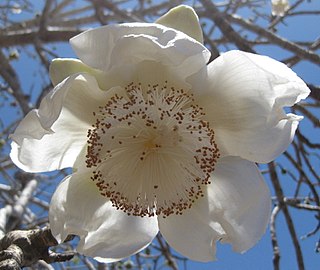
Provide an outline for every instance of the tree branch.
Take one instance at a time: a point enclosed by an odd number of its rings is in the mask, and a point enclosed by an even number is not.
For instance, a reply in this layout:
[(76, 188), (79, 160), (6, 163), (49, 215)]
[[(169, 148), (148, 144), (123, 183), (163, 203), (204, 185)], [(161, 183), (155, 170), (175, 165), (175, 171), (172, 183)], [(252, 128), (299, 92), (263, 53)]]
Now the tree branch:
[(240, 36), (232, 27), (226, 18), (224, 14), (222, 14), (212, 1), (208, 0), (202, 0), (200, 1), (205, 8), (207, 12), (207, 14), (210, 14), (210, 17), (220, 29), (221, 31), (230, 42), (234, 42), (237, 47), (242, 50), (247, 52), (251, 52), (253, 53), (255, 52), (247, 42), (247, 41)]
[(234, 23), (238, 24), (262, 37), (268, 38), (268, 40), (275, 44), (279, 45), (281, 47), (290, 51), (298, 56), (303, 59), (308, 60), (314, 63), (319, 65), (320, 63), (320, 56), (317, 54), (309, 50), (305, 49), (290, 41), (278, 36), (270, 31), (266, 30), (265, 29), (246, 20), (238, 16), (234, 15), (226, 15), (228, 19)]
[(50, 247), (58, 245), (58, 243), (54, 237), (53, 237), (49, 228), (45, 228), (43, 229), (38, 229), (25, 231), (21, 230), (12, 231), (10, 232), (0, 240), (0, 270), (20, 270), (22, 267), (29, 266), (35, 263), (39, 260), (43, 260), (48, 263), (59, 262), (67, 261), (73, 258), (74, 254), (73, 253), (65, 254), (56, 253), (49, 251)]
[(283, 211), (288, 228), (292, 239), (296, 254), (297, 259), (297, 263), (299, 270), (305, 270), (303, 257), (301, 249), (296, 233), (293, 222), (286, 204), (284, 198), (284, 196), (282, 188), (279, 182), (278, 176), (276, 171), (274, 162), (269, 162), (268, 166), (270, 173), (270, 177), (277, 197), (280, 209)]

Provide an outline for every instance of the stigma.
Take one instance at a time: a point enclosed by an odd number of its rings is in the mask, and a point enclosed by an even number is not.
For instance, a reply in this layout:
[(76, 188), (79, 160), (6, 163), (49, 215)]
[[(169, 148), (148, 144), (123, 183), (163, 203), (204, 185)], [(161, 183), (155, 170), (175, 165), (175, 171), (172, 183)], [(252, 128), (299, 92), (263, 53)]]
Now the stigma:
[(180, 215), (187, 209), (191, 208), (195, 201), (203, 196), (206, 185), (210, 184), (210, 176), (219, 157), (219, 151), (214, 139), (214, 132), (204, 119), (204, 112), (196, 103), (192, 95), (189, 91), (168, 86), (168, 81), (161, 86), (157, 84), (144, 87), (140, 84), (131, 83), (118, 94), (113, 96), (93, 113), (96, 120), (88, 131), (87, 140), (86, 167), (92, 170), (91, 178), (95, 183), (101, 195), (107, 197), (112, 203), (114, 207), (131, 215), (144, 217), (158, 215), (165, 217), (173, 214)]

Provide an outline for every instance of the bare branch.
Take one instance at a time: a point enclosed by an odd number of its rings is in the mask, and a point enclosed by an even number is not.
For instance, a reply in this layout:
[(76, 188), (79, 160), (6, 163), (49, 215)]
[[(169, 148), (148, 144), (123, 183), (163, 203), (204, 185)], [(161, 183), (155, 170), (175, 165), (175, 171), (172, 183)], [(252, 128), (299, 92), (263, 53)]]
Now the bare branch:
[(300, 57), (300, 58), (308, 60), (314, 63), (319, 65), (320, 63), (320, 56), (317, 54), (309, 50), (304, 49), (290, 41), (283, 38), (269, 31), (246, 20), (235, 15), (227, 15), (227, 18), (232, 22), (240, 25), (244, 27), (244, 28), (254, 32), (260, 36), (263, 37), (268, 38), (272, 43), (276, 44), (285, 49), (290, 51)]
[(282, 188), (279, 182), (278, 176), (276, 171), (274, 162), (268, 163), (268, 167), (270, 171), (270, 177), (277, 197), (280, 209), (283, 211), (289, 231), (292, 239), (296, 254), (297, 262), (297, 263), (299, 270), (305, 270), (303, 257), (301, 249), (300, 244), (297, 237), (293, 221), (290, 214), (286, 204), (284, 200), (284, 196)]
[(254, 53), (254, 50), (248, 44), (245, 39), (242, 38), (233, 28), (226, 18), (225, 14), (222, 14), (212, 1), (208, 0), (201, 0), (202, 5), (204, 6), (206, 10), (206, 14), (210, 14), (210, 18), (213, 20), (230, 42), (234, 42), (237, 47), (242, 50), (245, 51)]
[(74, 254), (61, 254), (49, 252), (49, 248), (58, 244), (54, 237), (53, 237), (49, 228), (45, 228), (43, 229), (38, 229), (26, 231), (13, 231), (9, 233), (0, 240), (0, 247), (2, 251), (0, 253), (0, 269), (7, 270), (18, 270), (25, 266), (31, 265), (39, 260), (43, 260), (48, 263), (71, 260)]
[(277, 216), (280, 211), (280, 207), (279, 206), (275, 206), (272, 212), (271, 217), (270, 224), (270, 228), (271, 240), (273, 248), (273, 262), (274, 270), (279, 270), (280, 268), (280, 250), (277, 238), (276, 229), (276, 218)]
[(24, 114), (26, 114), (30, 109), (26, 95), (23, 93), (19, 82), (18, 76), (15, 71), (11, 66), (8, 60), (5, 56), (1, 50), (0, 51), (0, 64), (1, 62), (0, 74), (8, 84), (12, 90), (12, 94), (16, 99), (20, 106)]

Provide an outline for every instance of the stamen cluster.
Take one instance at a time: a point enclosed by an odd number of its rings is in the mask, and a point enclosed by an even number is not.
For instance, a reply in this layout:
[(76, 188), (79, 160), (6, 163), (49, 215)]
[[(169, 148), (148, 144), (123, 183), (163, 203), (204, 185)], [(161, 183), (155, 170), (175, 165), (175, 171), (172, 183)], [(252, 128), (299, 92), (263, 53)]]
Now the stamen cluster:
[(148, 216), (161, 215), (165, 217), (174, 214), (180, 214), (185, 210), (191, 207), (195, 200), (204, 195), (203, 186), (210, 184), (210, 175), (213, 170), (220, 153), (214, 140), (214, 133), (207, 122), (203, 120), (204, 113), (202, 109), (196, 105), (192, 95), (183, 89), (169, 88), (166, 81), (162, 87), (158, 85), (148, 86), (146, 90), (139, 84), (132, 83), (127, 86), (121, 95), (116, 94), (95, 112), (96, 121), (88, 131), (86, 166), (93, 169), (92, 179), (96, 184), (102, 195), (108, 197), (114, 206), (130, 215), (141, 216)]

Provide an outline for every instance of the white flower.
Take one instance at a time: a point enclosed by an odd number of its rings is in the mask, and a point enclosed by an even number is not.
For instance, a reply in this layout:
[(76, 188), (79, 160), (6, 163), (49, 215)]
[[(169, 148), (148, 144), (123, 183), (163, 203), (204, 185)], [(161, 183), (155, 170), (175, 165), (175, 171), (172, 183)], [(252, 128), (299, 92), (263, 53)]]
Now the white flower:
[[(236, 252), (243, 252), (253, 246), (265, 231), (270, 214), (270, 198), (269, 191), (255, 163), (271, 161), (289, 146), (301, 117), (285, 113), (283, 108), (291, 106), (308, 95), (309, 89), (297, 75), (283, 64), (266, 57), (238, 51), (230, 51), (208, 64), (210, 53), (201, 43), (202, 37), (201, 30), (196, 16), (191, 8), (181, 6), (160, 19), (157, 24), (147, 23), (133, 23), (107, 26), (87, 31), (73, 38), (70, 43), (81, 60), (67, 59), (56, 59), (51, 66), (51, 78), (56, 87), (42, 101), (39, 109), (33, 110), (23, 119), (13, 135), (11, 158), (21, 168), (30, 172), (50, 171), (70, 167), (74, 168), (74, 173), (64, 179), (55, 192), (51, 201), (49, 217), (52, 232), (60, 242), (70, 234), (80, 235), (79, 252), (105, 262), (116, 261), (135, 253), (147, 246), (160, 231), (169, 244), (179, 252), (190, 259), (201, 261), (215, 260), (215, 241), (230, 243)], [(175, 24), (171, 16), (178, 11), (193, 19), (194, 26), (183, 30), (183, 16), (178, 16)], [(178, 30), (188, 32), (189, 36)]]
[(272, 8), (272, 15), (277, 16), (284, 16), (285, 12), (290, 9), (289, 1), (287, 0), (271, 0)]
[(22, 11), (21, 6), (17, 3), (13, 3), (11, 8), (11, 12), (14, 14), (20, 14)]

